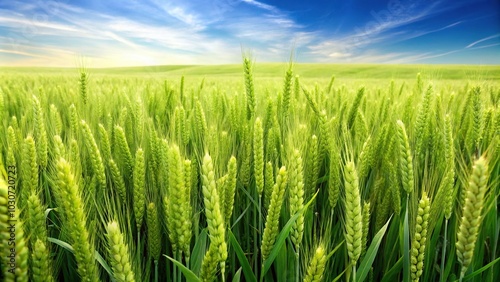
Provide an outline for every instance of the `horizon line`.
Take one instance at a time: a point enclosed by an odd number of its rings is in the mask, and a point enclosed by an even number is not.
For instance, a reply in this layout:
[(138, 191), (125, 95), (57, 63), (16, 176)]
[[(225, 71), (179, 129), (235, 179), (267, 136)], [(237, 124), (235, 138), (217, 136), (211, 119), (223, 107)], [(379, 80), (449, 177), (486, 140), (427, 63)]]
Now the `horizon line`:
[[(293, 65), (345, 65), (370, 65), (374, 66), (378, 65), (393, 66), (475, 66), (479, 67), (484, 66), (492, 67), (496, 66), (500, 66), (500, 64), (475, 64), (453, 63), (384, 63), (362, 62), (354, 62), (350, 63), (340, 62), (292, 62)], [(114, 69), (137, 68), (148, 68), (171, 67), (189, 67), (212, 66), (233, 66), (242, 64), (240, 63), (223, 63), (221, 64), (173, 64), (151, 65), (140, 65), (118, 66), (92, 67), (84, 66), (85, 69)], [(31, 68), (36, 69), (36, 68), (49, 69), (77, 69), (82, 67), (80, 66), (49, 66), (29, 65), (25, 66), (5, 65), (0, 65), (0, 68), (25, 69)], [(259, 62), (254, 61), (253, 65), (265, 64), (266, 65), (274, 65), (289, 64), (290, 62), (282, 61), (284, 62)]]

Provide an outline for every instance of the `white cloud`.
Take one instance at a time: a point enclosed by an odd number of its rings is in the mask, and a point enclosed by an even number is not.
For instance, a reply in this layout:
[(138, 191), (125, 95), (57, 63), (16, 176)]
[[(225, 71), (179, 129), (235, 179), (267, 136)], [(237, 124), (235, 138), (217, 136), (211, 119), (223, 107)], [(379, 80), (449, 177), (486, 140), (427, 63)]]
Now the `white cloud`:
[(498, 46), (500, 46), (500, 43), (494, 43), (496, 44), (491, 44), (479, 46), (470, 48), (468, 49), (481, 49), (493, 47)]
[(483, 38), (474, 42), (473, 42), (465, 47), (466, 48), (470, 48), (482, 42), (487, 41), (493, 39), (497, 37), (500, 37), (500, 34), (494, 34), (494, 35)]
[(252, 0), (242, 0), (242, 2), (256, 7), (262, 9), (272, 12), (278, 12), (278, 9), (275, 7), (271, 5), (266, 4), (258, 1)]
[(8, 27), (12, 28), (21, 29), (27, 32), (38, 32), (37, 28), (57, 30), (60, 31), (75, 32), (79, 31), (77, 28), (70, 26), (62, 24), (42, 21), (30, 20), (25, 18), (0, 16), (0, 26)]
[(170, 1), (155, 1), (157, 0), (151, 2), (161, 10), (167, 15), (176, 19), (188, 26), (199, 30), (204, 28), (204, 24), (198, 15), (193, 12), (188, 11), (187, 9)]
[(335, 52), (331, 52), (333, 53), (329, 54), (329, 57), (334, 58), (347, 58), (353, 55), (350, 53)]

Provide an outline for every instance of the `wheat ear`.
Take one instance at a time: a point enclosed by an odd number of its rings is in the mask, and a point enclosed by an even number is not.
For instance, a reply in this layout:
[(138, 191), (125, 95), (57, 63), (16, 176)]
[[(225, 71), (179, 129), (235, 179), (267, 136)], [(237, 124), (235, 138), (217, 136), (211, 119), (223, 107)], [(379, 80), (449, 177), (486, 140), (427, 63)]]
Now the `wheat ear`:
[(458, 229), (456, 245), (457, 255), (458, 260), (462, 265), (461, 273), (460, 277), (462, 278), (470, 265), (472, 258), (482, 219), (482, 211), (485, 201), (485, 196), (487, 188), (488, 174), (488, 166), (485, 157), (481, 157), (475, 161), (472, 173), (470, 176), (468, 185), (466, 189), (465, 202), (462, 211), (462, 215)]
[(135, 281), (134, 274), (130, 262), (130, 257), (128, 247), (126, 243), (123, 235), (120, 230), (118, 223), (115, 220), (107, 224), (107, 232), (106, 236), (108, 240), (109, 250), (111, 261), (111, 265), (113, 269), (113, 275), (117, 282), (131, 282)]
[(283, 165), (280, 169), (276, 178), (276, 184), (274, 185), (267, 216), (262, 240), (261, 249), (263, 261), (267, 258), (271, 251), (274, 245), (275, 240), (278, 233), (279, 223), (279, 217), (283, 201), (288, 176), (286, 168)]

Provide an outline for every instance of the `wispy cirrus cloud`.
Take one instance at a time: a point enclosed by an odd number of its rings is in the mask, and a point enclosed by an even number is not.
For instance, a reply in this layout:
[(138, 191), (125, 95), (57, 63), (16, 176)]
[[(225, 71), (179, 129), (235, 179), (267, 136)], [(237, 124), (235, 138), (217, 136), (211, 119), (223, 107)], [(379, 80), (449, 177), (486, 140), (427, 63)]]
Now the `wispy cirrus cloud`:
[[(308, 47), (312, 54), (320, 58), (329, 58), (333, 60), (358, 61), (364, 57), (363, 54), (370, 50), (376, 48), (377, 44), (384, 42), (390, 42), (406, 40), (433, 32), (431, 31), (420, 31), (418, 35), (409, 35), (409, 31), (400, 28), (421, 21), (433, 15), (440, 2), (438, 1), (430, 5), (423, 8), (414, 5), (394, 7), (370, 12), (371, 16), (371, 20), (357, 26), (353, 28), (353, 32), (338, 36), (334, 36), (334, 39), (320, 41), (315, 44)], [(448, 28), (457, 24), (453, 24), (446, 27)]]
[[(285, 14), (281, 14), (277, 8), (268, 7), (259, 2), (251, 3), (265, 9), (261, 17), (236, 11), (236, 7), (243, 3), (227, 0), (198, 2), (170, 1), (163, 2), (151, 0), (148, 5), (138, 7), (134, 1), (124, 1), (136, 10), (133, 17), (92, 11), (86, 8), (78, 7), (63, 3), (51, 3), (58, 11), (49, 14), (40, 7), (23, 1), (16, 1), (18, 15), (12, 15), (5, 10), (0, 10), (0, 29), (8, 30), (12, 49), (22, 48), (25, 54), (45, 52), (39, 49), (35, 50), (32, 43), (45, 47), (65, 46), (67, 50), (75, 55), (93, 58), (102, 58), (110, 54), (116, 60), (115, 65), (122, 65), (143, 63), (137, 60), (130, 60), (134, 56), (156, 64), (181, 63), (230, 63), (240, 59), (240, 45), (249, 44), (256, 55), (266, 60), (274, 60), (273, 56), (280, 51), (289, 52), (293, 41), (303, 43), (305, 36), (299, 25)], [(34, 21), (30, 19), (33, 14), (43, 15), (43, 21)], [(104, 65), (104, 61), (100, 60), (95, 65)], [(253, 39), (257, 39), (258, 45), (252, 45)], [(143, 15), (150, 15), (149, 19), (143, 19)], [(223, 15), (232, 10), (231, 16)], [(46, 51), (48, 56), (57, 55)], [(201, 9), (192, 9), (197, 4)], [(266, 29), (265, 34), (258, 31)], [(212, 12), (205, 13), (205, 8)], [(216, 33), (223, 33), (222, 37)]]
[[(319, 40), (307, 47), (316, 61), (343, 62), (347, 63), (358, 62), (395, 63), (412, 63), (424, 61), (429, 62), (433, 59), (447, 56), (462, 52), (464, 48), (459, 43), (451, 44), (444, 50), (431, 49), (425, 52), (417, 50), (412, 51), (407, 47), (412, 43), (406, 43), (437, 33), (445, 34), (450, 30), (464, 27), (472, 21), (481, 19), (484, 15), (473, 18), (465, 18), (445, 24), (440, 27), (434, 25), (428, 26), (427, 22), (431, 19), (438, 17), (464, 5), (464, 1), (458, 1), (454, 3), (445, 3), (445, 1), (437, 1), (421, 6), (426, 1), (414, 2), (412, 4), (383, 9), (378, 11), (370, 11), (371, 20), (361, 23), (352, 29), (354, 32), (332, 35), (332, 39)], [(393, 52), (388, 46), (397, 44), (406, 47), (397, 52)], [(481, 42), (492, 39), (500, 35), (499, 34), (471, 43), (467, 49)], [(415, 45), (413, 49), (418, 49), (419, 44)], [(493, 44), (485, 48), (498, 46)], [(403, 2), (394, 1), (398, 4)]]
[(275, 7), (271, 5), (266, 4), (255, 0), (242, 0), (242, 2), (256, 7), (262, 9), (272, 12), (278, 12), (278, 9)]
[(488, 41), (495, 38), (500, 37), (500, 32), (499, 34), (495, 34), (491, 36), (486, 37), (473, 42), (470, 44), (466, 46), (466, 48), (470, 48), (482, 42), (487, 41)]
[(413, 56), (410, 58), (410, 62), (416, 62), (443, 57), (458, 53), (465, 52), (472, 50), (474, 50), (488, 48), (500, 46), (500, 43), (488, 44), (489, 45), (474, 46), (482, 42), (490, 40), (500, 36), (500, 34), (496, 34), (496, 35), (489, 36), (479, 40), (473, 42), (462, 48), (458, 49), (450, 50), (445, 52), (433, 53), (426, 53)]

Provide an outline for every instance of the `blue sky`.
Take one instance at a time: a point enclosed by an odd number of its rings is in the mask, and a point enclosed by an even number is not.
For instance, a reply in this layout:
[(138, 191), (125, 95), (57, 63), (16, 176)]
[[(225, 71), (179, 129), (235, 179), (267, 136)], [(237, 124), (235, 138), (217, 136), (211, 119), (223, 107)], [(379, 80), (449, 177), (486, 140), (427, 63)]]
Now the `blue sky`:
[(352, 0), (281, 1), (275, 0), (108, 0), (62, 0), (58, 1), (28, 0), (1, 0), (0, 5), (0, 65), (23, 66), (75, 66), (84, 58), (88, 65), (95, 67), (178, 64), (213, 64), (240, 63), (243, 52), (249, 52), (257, 62), (283, 62), (289, 60), (291, 49), (295, 50), (294, 60), (298, 62), (341, 63), (395, 63), (500, 64), (500, 5), (498, 0), (443, 0), (439, 1), (415, 0), (386, 0), (382, 1)]

